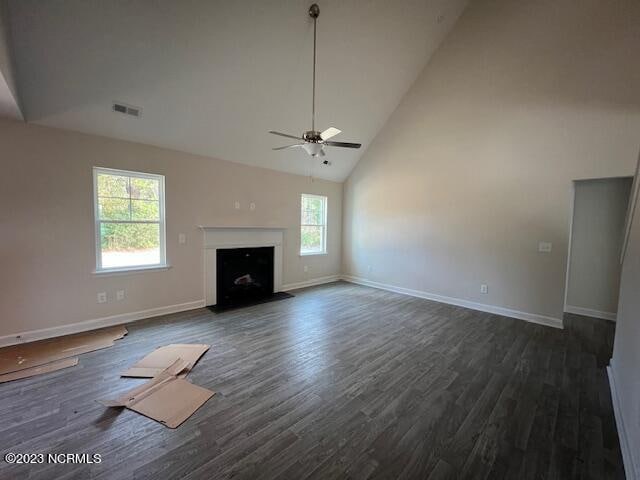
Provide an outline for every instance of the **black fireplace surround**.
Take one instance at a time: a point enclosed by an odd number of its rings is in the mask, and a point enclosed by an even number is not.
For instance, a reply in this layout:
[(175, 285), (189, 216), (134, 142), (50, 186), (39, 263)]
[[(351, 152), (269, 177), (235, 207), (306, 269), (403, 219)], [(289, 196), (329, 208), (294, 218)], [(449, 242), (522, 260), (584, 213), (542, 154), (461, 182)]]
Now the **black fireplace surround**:
[(274, 247), (257, 247), (255, 248), (243, 248), (217, 249), (216, 259), (217, 263), (217, 307), (232, 307), (256, 303), (273, 295), (274, 287)]

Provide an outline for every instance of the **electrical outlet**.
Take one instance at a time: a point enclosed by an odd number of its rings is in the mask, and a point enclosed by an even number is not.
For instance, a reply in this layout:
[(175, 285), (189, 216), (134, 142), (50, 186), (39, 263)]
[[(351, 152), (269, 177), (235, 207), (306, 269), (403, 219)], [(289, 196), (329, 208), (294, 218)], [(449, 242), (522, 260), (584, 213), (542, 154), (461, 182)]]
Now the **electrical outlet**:
[(185, 244), (186, 242), (186, 235), (184, 233), (180, 233), (178, 236), (178, 243), (181, 244)]
[(488, 285), (484, 284), (481, 284), (480, 289), (480, 293), (484, 294), (488, 294)]
[(304, 265), (303, 270), (305, 273), (309, 271), (309, 267), (306, 265)]
[(552, 242), (540, 241), (538, 245), (538, 252), (543, 253), (550, 253), (552, 250)]
[(256, 208), (256, 204), (253, 202), (251, 202), (249, 207), (251, 211), (255, 211)]
[(105, 292), (101, 292), (97, 293), (97, 302), (100, 303), (106, 303), (107, 301), (107, 293)]
[(125, 290), (118, 290), (116, 293), (116, 299), (117, 301), (121, 301), (124, 300), (125, 296)]
[(240, 208), (240, 203), (239, 201), (235, 201), (234, 206), (236, 210), (239, 210)]

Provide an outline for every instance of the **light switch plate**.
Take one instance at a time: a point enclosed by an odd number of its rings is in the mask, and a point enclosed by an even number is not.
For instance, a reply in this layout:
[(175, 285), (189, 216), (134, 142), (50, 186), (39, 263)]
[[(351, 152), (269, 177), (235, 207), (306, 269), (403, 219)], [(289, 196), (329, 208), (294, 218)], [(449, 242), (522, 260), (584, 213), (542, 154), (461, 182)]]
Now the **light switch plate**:
[(540, 241), (538, 245), (538, 252), (543, 253), (550, 253), (552, 250), (552, 242)]
[(121, 301), (124, 300), (125, 296), (125, 291), (123, 290), (118, 290), (116, 293), (116, 297), (117, 301)]
[(234, 205), (235, 209), (239, 210), (240, 208), (240, 203), (239, 201), (235, 201)]
[(107, 296), (106, 292), (101, 292), (97, 293), (97, 302), (100, 303), (106, 303), (107, 301)]
[(185, 244), (186, 242), (186, 235), (184, 233), (180, 233), (178, 237), (178, 240), (179, 244)]
[(480, 291), (483, 294), (487, 294), (488, 292), (488, 285), (484, 284), (481, 284)]

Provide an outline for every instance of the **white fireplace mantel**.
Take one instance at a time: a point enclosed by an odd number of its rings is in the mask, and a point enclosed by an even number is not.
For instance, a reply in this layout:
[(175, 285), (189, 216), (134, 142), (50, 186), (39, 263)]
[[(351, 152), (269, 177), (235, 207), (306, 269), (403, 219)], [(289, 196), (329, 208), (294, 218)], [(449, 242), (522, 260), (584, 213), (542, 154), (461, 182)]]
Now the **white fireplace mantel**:
[(274, 247), (274, 292), (280, 291), (282, 286), (283, 258), (283, 245), (285, 228), (277, 227), (245, 226), (198, 226), (204, 233), (204, 288), (206, 305), (213, 305), (217, 303), (216, 297), (217, 279), (217, 249), (229, 248)]

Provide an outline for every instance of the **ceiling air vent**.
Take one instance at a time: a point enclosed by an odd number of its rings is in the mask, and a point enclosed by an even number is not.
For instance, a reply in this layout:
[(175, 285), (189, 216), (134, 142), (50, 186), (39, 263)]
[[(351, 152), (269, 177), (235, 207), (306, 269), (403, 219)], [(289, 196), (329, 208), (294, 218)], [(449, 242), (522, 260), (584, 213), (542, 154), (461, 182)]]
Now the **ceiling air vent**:
[(131, 116), (138, 118), (141, 116), (141, 108), (129, 105), (119, 102), (113, 102), (113, 112), (119, 113)]

